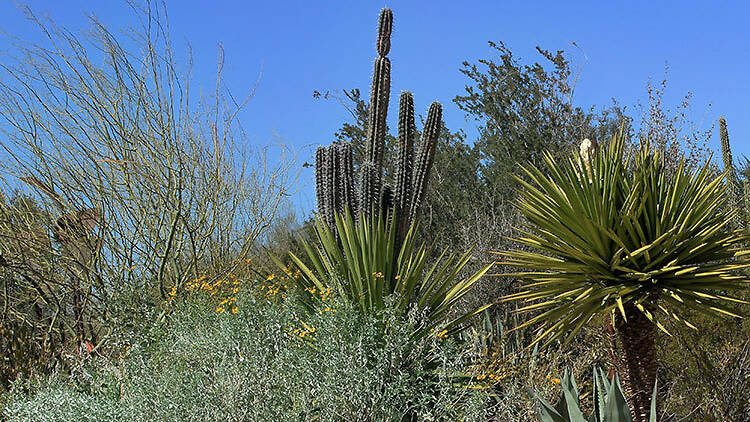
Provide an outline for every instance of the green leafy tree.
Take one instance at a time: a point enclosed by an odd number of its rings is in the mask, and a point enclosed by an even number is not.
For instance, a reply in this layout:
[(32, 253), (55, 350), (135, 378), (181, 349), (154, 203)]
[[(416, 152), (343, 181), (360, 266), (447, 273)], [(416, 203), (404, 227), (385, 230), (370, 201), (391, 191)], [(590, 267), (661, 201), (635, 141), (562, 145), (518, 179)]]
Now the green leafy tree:
[(496, 50), (500, 60), (479, 59), (479, 65), (464, 62), (461, 71), (472, 83), (466, 86), (466, 95), (460, 95), (453, 99), (460, 109), (479, 122), (479, 137), (475, 142), (475, 147), (479, 152), (482, 160), (481, 173), (488, 190), (493, 193), (489, 206), (500, 206), (502, 200), (512, 198), (516, 186), (512, 176), (516, 163), (540, 164), (546, 152), (557, 156), (571, 149), (576, 142), (585, 138), (606, 139), (624, 122), (629, 121), (616, 104), (597, 113), (593, 108), (587, 110), (573, 106), (574, 83), (570, 63), (562, 51), (552, 52), (536, 47), (544, 60), (528, 65), (522, 65), (503, 42), (489, 42), (490, 47)]

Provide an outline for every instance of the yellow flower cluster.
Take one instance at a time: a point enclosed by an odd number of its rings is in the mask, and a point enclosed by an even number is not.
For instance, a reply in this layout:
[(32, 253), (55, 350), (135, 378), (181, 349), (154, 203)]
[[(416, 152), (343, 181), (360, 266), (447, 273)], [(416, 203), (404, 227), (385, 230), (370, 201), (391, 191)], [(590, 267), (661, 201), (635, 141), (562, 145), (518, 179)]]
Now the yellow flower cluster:
[(171, 302), (175, 299), (177, 292), (177, 287), (176, 285), (172, 287), (168, 293), (167, 291), (167, 298), (166, 303), (170, 303)]
[(383, 272), (372, 272), (374, 273), (370, 274), (376, 278), (384, 279), (384, 275), (381, 273)]
[(285, 275), (278, 276), (273, 273), (269, 274), (266, 278), (265, 283), (261, 283), (259, 290), (267, 297), (274, 298), (279, 297), (282, 299), (286, 298), (286, 293), (290, 287), (293, 279), (297, 279), (301, 273), (298, 269), (295, 273), (288, 266), (282, 270)]
[(299, 337), (299, 338), (303, 338), (306, 336), (313, 334), (316, 330), (314, 327), (312, 327), (308, 329), (302, 329), (298, 328), (294, 330), (293, 329), (293, 334)]
[(218, 314), (221, 314), (228, 310), (235, 314), (239, 311), (236, 302), (237, 300), (236, 295), (239, 293), (241, 281), (232, 274), (228, 274), (227, 279), (218, 279), (212, 282), (204, 275), (186, 283), (186, 291), (189, 293), (202, 293), (221, 298), (218, 303), (215, 309)]
[(294, 279), (298, 279), (301, 274), (301, 272), (299, 269), (293, 272), (292, 271), (290, 267), (287, 267), (283, 269), (283, 270), (286, 275)]
[(266, 294), (269, 296), (276, 296), (279, 292), (281, 288), (281, 284), (275, 284), (273, 285), (268, 286), (262, 285), (260, 288), (261, 292), (262, 291), (266, 289)]
[(481, 374), (477, 376), (477, 380), (483, 380), (488, 379), (488, 380), (496, 382), (501, 380), (506, 377), (495, 374), (491, 373), (489, 374)]
[(510, 377), (518, 375), (520, 370), (519, 364), (510, 359), (507, 358), (502, 355), (502, 349), (498, 348), (497, 350), (485, 352), (485, 363), (480, 365), (476, 370), (481, 374), (475, 377), (478, 380), (487, 380), (492, 383), (495, 383)]
[(312, 296), (319, 294), (321, 300), (324, 301), (328, 300), (330, 297), (332, 292), (332, 288), (328, 287), (324, 290), (322, 290), (318, 291), (317, 289), (308, 287), (309, 288), (305, 288), (305, 291), (309, 292)]

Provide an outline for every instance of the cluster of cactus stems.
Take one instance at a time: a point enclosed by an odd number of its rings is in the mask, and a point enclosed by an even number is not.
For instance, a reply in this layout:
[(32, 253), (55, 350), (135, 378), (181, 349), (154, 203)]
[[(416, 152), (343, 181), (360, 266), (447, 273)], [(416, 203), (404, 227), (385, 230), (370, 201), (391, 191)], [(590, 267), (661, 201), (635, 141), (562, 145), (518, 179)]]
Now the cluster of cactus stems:
[(369, 111), (369, 123), (366, 134), (366, 156), (359, 168), (359, 177), (355, 185), (352, 146), (347, 143), (335, 143), (327, 147), (319, 147), (316, 153), (316, 191), (319, 217), (335, 231), (335, 215), (350, 211), (355, 218), (390, 218), (393, 224), (397, 224), (397, 244), (401, 243), (410, 225), (417, 217), (419, 206), (423, 200), (441, 128), (442, 108), (438, 102), (433, 102), (430, 107), (420, 143), (415, 152), (415, 139), (417, 134), (414, 116), (414, 102), (412, 94), (405, 90), (400, 96), (398, 126), (398, 143), (395, 188), (385, 182), (383, 164), (387, 133), (386, 121), (390, 94), (390, 77), (391, 65), (388, 57), (393, 20), (392, 10), (385, 8), (380, 13), (376, 46), (378, 56), (375, 60)]

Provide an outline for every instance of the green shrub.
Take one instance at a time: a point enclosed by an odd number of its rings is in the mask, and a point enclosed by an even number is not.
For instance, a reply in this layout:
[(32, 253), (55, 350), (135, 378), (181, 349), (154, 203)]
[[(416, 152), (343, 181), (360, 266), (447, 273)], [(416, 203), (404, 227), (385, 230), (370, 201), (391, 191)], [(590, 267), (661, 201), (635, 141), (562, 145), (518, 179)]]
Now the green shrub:
[(484, 393), (473, 389), (453, 386), (449, 377), (462, 369), (462, 351), (449, 339), (414, 342), (411, 335), (422, 318), (413, 314), (405, 321), (387, 310), (382, 315), (363, 318), (359, 312), (332, 298), (330, 307), (312, 315), (297, 308), (290, 299), (276, 306), (250, 296), (239, 296), (237, 313), (225, 312), (219, 315), (213, 307), (195, 305), (189, 302), (179, 306), (169, 321), (160, 326), (155, 341), (131, 344), (123, 353), (121, 359), (107, 360), (102, 358), (82, 365), (69, 376), (16, 383), (3, 414), (9, 421), (32, 420), (169, 420), (292, 421), (483, 420)]

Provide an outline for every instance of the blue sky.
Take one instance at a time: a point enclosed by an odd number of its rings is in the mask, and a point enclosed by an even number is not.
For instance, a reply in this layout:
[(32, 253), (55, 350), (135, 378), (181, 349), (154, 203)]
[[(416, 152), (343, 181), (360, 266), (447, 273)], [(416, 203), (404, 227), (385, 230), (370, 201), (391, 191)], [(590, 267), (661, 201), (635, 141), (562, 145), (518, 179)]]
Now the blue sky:
[[(239, 116), (252, 142), (262, 146), (278, 139), (299, 149), (329, 143), (335, 131), (349, 115), (337, 101), (313, 99), (312, 92), (356, 88), (368, 93), (374, 56), (374, 36), (379, 8), (392, 7), (395, 18), (392, 42), (392, 109), (401, 90), (412, 90), (418, 112), (425, 113), (430, 101), (437, 100), (444, 104), (444, 120), (451, 130), (464, 129), (472, 140), (476, 123), (467, 119), (451, 100), (462, 92), (468, 81), (459, 71), (462, 62), (497, 57), (486, 41), (504, 41), (524, 63), (538, 60), (534, 47), (569, 51), (575, 66), (582, 67), (573, 102), (583, 107), (608, 105), (613, 98), (630, 109), (638, 102), (645, 102), (647, 80), (661, 81), (668, 63), (666, 103), (673, 108), (689, 90), (693, 95), (689, 117), (703, 128), (708, 128), (721, 116), (726, 116), (736, 158), (750, 154), (750, 120), (745, 109), (750, 92), (750, 31), (747, 25), (750, 6), (745, 2), (637, 1), (556, 2), (508, 1), (461, 2), (440, 0), (366, 1), (180, 1), (167, 1), (172, 35), (178, 50), (183, 50), (189, 40), (193, 48), (195, 76), (194, 84), (210, 90), (213, 85), (218, 43), (223, 42), (226, 60), (225, 73), (227, 85), (237, 97), (249, 92), (262, 72), (256, 95)], [(54, 18), (56, 22), (77, 32), (86, 29), (86, 13), (92, 13), (116, 28), (133, 21), (129, 8), (120, 0), (29, 0), (30, 8)], [(40, 40), (41, 36), (11, 0), (0, 3), (0, 30), (27, 40)], [(303, 209), (312, 206), (315, 198), (310, 184), (299, 198)], [(1, 38), (0, 51), (8, 48), (7, 39)], [(301, 180), (308, 181), (312, 171), (307, 168)], [(719, 146), (716, 132), (711, 145)], [(388, 121), (394, 127), (394, 115)]]

